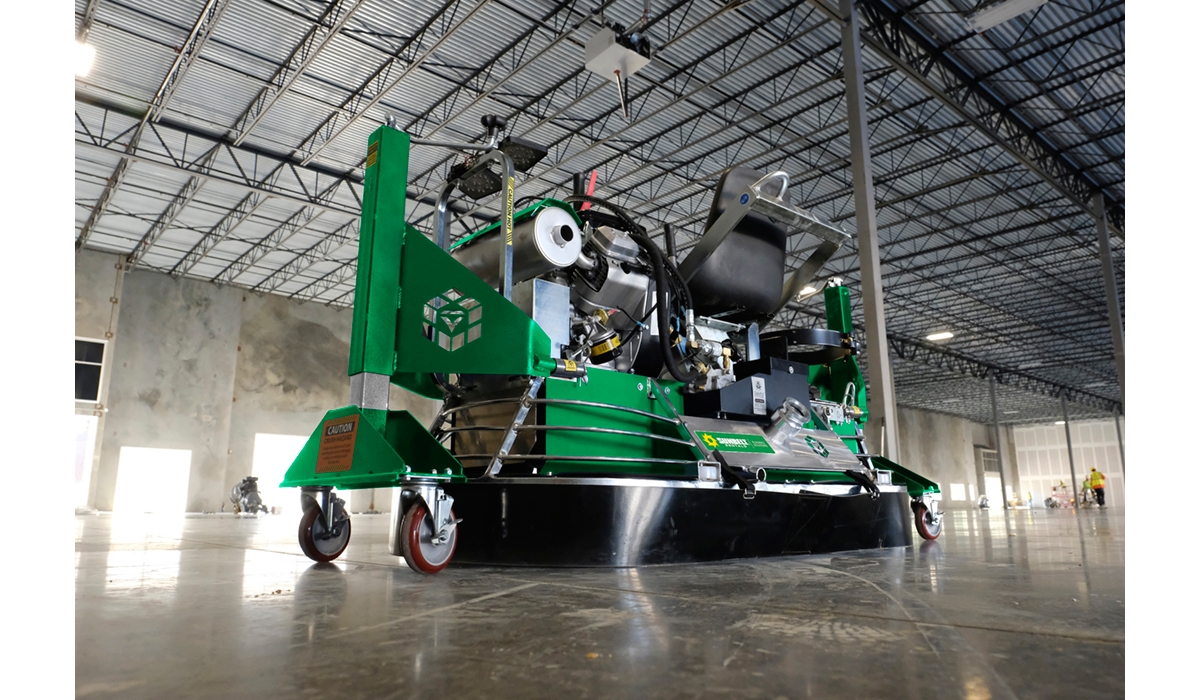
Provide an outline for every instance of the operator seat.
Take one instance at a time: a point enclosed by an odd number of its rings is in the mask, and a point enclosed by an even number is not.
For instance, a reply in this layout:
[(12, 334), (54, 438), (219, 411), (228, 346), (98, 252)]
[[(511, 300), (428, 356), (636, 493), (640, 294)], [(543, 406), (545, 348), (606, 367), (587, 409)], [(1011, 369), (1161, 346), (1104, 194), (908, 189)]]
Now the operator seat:
[[(750, 212), (740, 220), (716, 250), (696, 269), (693, 260), (696, 250), (678, 266), (682, 275), (687, 280), (697, 316), (712, 316), (720, 314), (720, 319), (735, 322), (747, 321), (774, 311), (782, 294), (785, 269), (787, 230), (761, 214)], [(705, 229), (709, 230), (727, 208), (737, 203), (739, 197), (748, 187), (766, 175), (748, 167), (734, 167), (721, 176), (717, 184)], [(778, 191), (778, 181), (765, 184), (763, 188), (773, 194)], [(784, 193), (784, 201), (788, 200), (788, 193)]]

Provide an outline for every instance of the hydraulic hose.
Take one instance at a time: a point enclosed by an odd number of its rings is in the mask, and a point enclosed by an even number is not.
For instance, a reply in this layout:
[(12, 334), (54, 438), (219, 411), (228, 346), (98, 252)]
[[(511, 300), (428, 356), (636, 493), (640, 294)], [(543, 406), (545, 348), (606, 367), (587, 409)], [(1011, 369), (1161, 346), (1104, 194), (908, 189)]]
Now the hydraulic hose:
[(670, 337), (669, 289), (674, 286), (685, 301), (685, 308), (692, 308), (692, 298), (690, 292), (678, 271), (646, 233), (645, 229), (635, 222), (631, 216), (622, 208), (604, 199), (586, 195), (573, 195), (564, 199), (567, 203), (586, 202), (609, 209), (627, 226), (629, 234), (649, 256), (655, 273), (656, 289), (656, 309), (660, 348), (668, 371), (675, 380), (688, 384), (699, 377), (694, 371), (684, 372), (672, 359), (672, 343)]
[(665, 364), (672, 377), (677, 381), (689, 383), (697, 379), (698, 375), (694, 372), (685, 372), (678, 367), (676, 362), (672, 358), (674, 353), (671, 352), (673, 345), (670, 338), (670, 320), (667, 306), (668, 302), (668, 282), (662, 253), (655, 245), (651, 245), (646, 249), (652, 258), (656, 277), (657, 319), (659, 330), (659, 341)]
[(660, 252), (659, 258), (672, 278), (678, 293), (685, 302), (686, 308), (693, 308), (693, 302), (690, 290), (678, 270), (675, 264), (665, 256), (661, 252), (649, 237), (645, 228), (639, 225), (629, 214), (625, 209), (604, 199), (588, 195), (573, 195), (564, 199), (565, 203), (588, 202), (609, 209), (626, 225), (631, 236), (646, 250), (654, 249)]

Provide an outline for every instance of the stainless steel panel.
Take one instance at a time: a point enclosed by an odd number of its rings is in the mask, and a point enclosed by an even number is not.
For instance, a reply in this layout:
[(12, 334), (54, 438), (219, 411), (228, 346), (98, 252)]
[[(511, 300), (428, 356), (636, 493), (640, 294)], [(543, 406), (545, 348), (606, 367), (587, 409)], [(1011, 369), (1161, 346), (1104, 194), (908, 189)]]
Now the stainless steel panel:
[(552, 345), (553, 358), (562, 358), (561, 348), (570, 342), (570, 320), (571, 310), (570, 287), (543, 279), (535, 278), (515, 285), (513, 291), (513, 302), (534, 320), (550, 338)]
[[(851, 469), (865, 472), (865, 467), (836, 434), (828, 431), (802, 430), (797, 436), (782, 446), (775, 446), (776, 454), (728, 452), (722, 453), (731, 466), (758, 468), (843, 471)], [(762, 428), (755, 423), (691, 417), (685, 417), (684, 421), (693, 432), (700, 431), (720, 432), (751, 435), (766, 438)], [(828, 451), (828, 456), (822, 457), (808, 442), (808, 437)]]

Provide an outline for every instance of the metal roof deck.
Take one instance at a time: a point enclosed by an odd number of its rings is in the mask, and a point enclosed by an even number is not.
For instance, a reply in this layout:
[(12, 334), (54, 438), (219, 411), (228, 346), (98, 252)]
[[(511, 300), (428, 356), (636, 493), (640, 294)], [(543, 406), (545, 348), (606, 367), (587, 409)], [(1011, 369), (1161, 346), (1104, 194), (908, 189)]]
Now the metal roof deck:
[[(838, 7), (834, 0), (651, 0), (524, 0), (76, 0), (76, 22), (97, 50), (92, 71), (76, 81), (76, 240), (90, 248), (131, 255), (136, 266), (336, 306), (352, 305), (364, 145), (370, 132), (390, 116), (415, 135), (475, 140), (483, 113), (506, 115), (510, 132), (549, 145), (551, 154), (518, 184), (518, 197), (564, 196), (575, 171), (599, 170), (598, 195), (617, 198), (655, 232), (671, 222), (682, 250), (700, 234), (717, 177), (739, 164), (791, 174), (793, 201), (854, 231)], [(1124, 3), (1111, 0), (1052, 1), (979, 35), (963, 19), (984, 4), (970, 0), (865, 0), (856, 5), (863, 21), (864, 63), (887, 319), (899, 404), (989, 421), (988, 376), (998, 377), (1002, 419), (1010, 423), (1053, 421), (1064, 393), (1078, 417), (1110, 415), (1120, 404), (1089, 193), (1104, 192), (1119, 290), (1124, 290)], [(583, 69), (583, 45), (605, 19), (631, 25), (644, 13), (655, 55), (630, 81), (631, 120), (620, 117), (615, 88)], [(435, 192), (453, 160), (447, 152), (417, 146), (410, 161), (409, 222), (429, 232)], [(497, 216), (496, 201), (461, 202), (451, 234), (454, 238)], [(858, 289), (858, 255), (853, 240), (822, 271)], [(819, 294), (776, 319), (779, 324), (806, 325), (820, 321)], [(949, 342), (929, 343), (923, 337), (941, 329), (956, 333)], [(791, 245), (797, 259), (814, 244), (798, 238)]]

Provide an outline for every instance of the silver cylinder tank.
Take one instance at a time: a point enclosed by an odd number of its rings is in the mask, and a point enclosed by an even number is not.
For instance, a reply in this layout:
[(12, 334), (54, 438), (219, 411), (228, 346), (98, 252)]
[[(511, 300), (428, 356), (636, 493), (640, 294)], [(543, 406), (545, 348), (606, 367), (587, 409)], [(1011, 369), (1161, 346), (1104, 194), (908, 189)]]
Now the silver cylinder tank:
[[(581, 253), (582, 235), (571, 214), (557, 207), (545, 207), (532, 217), (513, 226), (513, 284), (524, 281), (573, 264)], [(451, 251), (453, 257), (494, 288), (499, 284), (500, 255), (503, 251), (502, 231), (498, 228)]]

